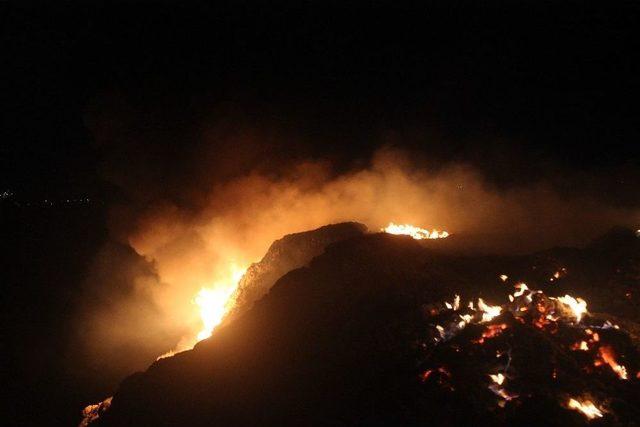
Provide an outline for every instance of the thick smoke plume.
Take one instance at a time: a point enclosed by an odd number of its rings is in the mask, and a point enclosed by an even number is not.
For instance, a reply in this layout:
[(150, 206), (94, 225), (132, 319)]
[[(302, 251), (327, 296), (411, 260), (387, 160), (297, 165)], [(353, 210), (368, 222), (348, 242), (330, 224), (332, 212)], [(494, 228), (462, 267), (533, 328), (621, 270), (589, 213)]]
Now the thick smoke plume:
[(224, 181), (212, 181), (207, 192), (198, 194), (197, 203), (186, 204), (165, 198), (146, 200), (133, 208), (125, 204), (112, 208), (112, 233), (122, 240), (101, 253), (89, 285), (92, 300), (83, 314), (84, 342), (88, 359), (102, 363), (97, 369), (113, 370), (122, 376), (132, 369), (142, 369), (156, 356), (171, 349), (200, 326), (198, 314), (191, 301), (202, 286), (214, 287), (226, 280), (234, 267), (244, 268), (260, 259), (273, 241), (287, 234), (343, 221), (360, 221), (376, 232), (390, 221), (446, 230), (465, 239), (465, 246), (478, 251), (516, 253), (558, 245), (580, 245), (614, 225), (632, 225), (639, 217), (633, 212), (609, 206), (594, 197), (561, 195), (548, 184), (543, 183), (497, 191), (477, 170), (465, 165), (448, 165), (431, 172), (412, 159), (409, 153), (381, 148), (364, 166), (337, 174), (327, 162), (309, 161), (287, 166), (276, 175), (255, 171)]

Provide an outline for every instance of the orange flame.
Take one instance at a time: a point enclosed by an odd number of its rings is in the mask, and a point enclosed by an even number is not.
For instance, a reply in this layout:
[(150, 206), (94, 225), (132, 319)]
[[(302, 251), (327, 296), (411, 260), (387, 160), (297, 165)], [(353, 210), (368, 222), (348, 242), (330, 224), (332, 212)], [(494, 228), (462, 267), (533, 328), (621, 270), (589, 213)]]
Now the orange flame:
[(586, 301), (581, 298), (575, 298), (569, 295), (564, 295), (566, 296), (556, 298), (558, 301), (568, 308), (576, 319), (576, 323), (579, 323), (582, 317), (587, 311), (587, 305)]
[(607, 345), (602, 345), (599, 349), (599, 354), (603, 361), (611, 367), (613, 371), (617, 374), (619, 378), (624, 380), (628, 379), (628, 374), (625, 366), (618, 364), (616, 360), (616, 356), (614, 351), (612, 347)]
[(213, 331), (222, 321), (227, 312), (231, 309), (235, 301), (232, 298), (238, 286), (239, 282), (247, 268), (240, 268), (232, 264), (227, 279), (214, 283), (213, 287), (207, 288), (203, 287), (195, 297), (194, 302), (198, 306), (202, 323), (202, 328), (197, 335), (197, 342), (210, 337)]
[(478, 298), (478, 307), (482, 312), (482, 322), (486, 322), (490, 321), (497, 316), (501, 314), (502, 310), (502, 306), (492, 306), (485, 303), (482, 298)]
[(200, 330), (192, 336), (188, 336), (179, 342), (176, 348), (158, 357), (160, 359), (173, 356), (176, 353), (190, 349), (198, 342), (210, 337), (214, 329), (221, 323), (225, 316), (231, 309), (235, 303), (235, 295), (239, 282), (247, 268), (240, 268), (235, 264), (231, 264), (226, 278), (213, 283), (211, 287), (205, 287), (201, 288), (192, 301), (198, 308), (200, 320), (202, 325)]
[(580, 401), (573, 398), (570, 398), (567, 404), (570, 409), (576, 410), (581, 412), (589, 419), (591, 419), (603, 417), (603, 413), (602, 410), (595, 406), (595, 404), (589, 400)]
[(439, 231), (435, 229), (429, 230), (421, 228), (408, 224), (396, 224), (390, 221), (389, 225), (381, 230), (386, 233), (397, 235), (408, 235), (415, 239), (419, 240), (426, 239), (432, 239), (445, 238), (449, 236), (449, 233), (446, 231)]
[(572, 350), (577, 351), (587, 351), (589, 350), (588, 343), (584, 340), (579, 342), (574, 343), (571, 347)]

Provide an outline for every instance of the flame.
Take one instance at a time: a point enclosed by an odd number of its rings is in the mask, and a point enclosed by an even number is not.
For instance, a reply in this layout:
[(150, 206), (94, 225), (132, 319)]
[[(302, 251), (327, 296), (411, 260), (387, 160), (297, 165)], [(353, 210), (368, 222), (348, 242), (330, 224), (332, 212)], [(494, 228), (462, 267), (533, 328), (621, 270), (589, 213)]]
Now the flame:
[(177, 353), (190, 349), (198, 342), (210, 337), (214, 329), (221, 323), (225, 316), (235, 304), (235, 292), (238, 288), (239, 282), (247, 268), (241, 268), (234, 264), (230, 264), (226, 279), (215, 282), (211, 287), (205, 287), (201, 288), (192, 301), (198, 308), (201, 324), (201, 328), (198, 332), (191, 336), (187, 336), (180, 341), (175, 348), (159, 356), (157, 360), (173, 356)]
[(508, 391), (501, 387), (506, 380), (506, 376), (501, 373), (496, 374), (490, 374), (489, 376), (493, 382), (493, 384), (490, 384), (488, 388), (495, 394), (505, 400), (499, 405), (504, 408), (504, 401), (509, 401), (519, 397), (519, 395), (514, 393), (509, 393)]
[(426, 239), (432, 239), (445, 238), (449, 236), (449, 233), (446, 231), (439, 231), (435, 229), (429, 230), (421, 228), (408, 224), (396, 224), (390, 221), (389, 225), (381, 230), (386, 233), (397, 235), (408, 235), (415, 239), (419, 240)]
[[(506, 401), (510, 401), (511, 400), (519, 397), (519, 394), (509, 393), (508, 391), (501, 387), (505, 381), (506, 377), (503, 373), (499, 373), (497, 374), (490, 374), (489, 376), (493, 382), (493, 384), (490, 384), (488, 388), (495, 394)], [(501, 407), (504, 407), (504, 402), (502, 402)]]
[(582, 341), (578, 343), (574, 343), (571, 347), (572, 350), (577, 351), (577, 350), (582, 351), (588, 351), (589, 349), (588, 344), (585, 340)]
[(595, 406), (595, 404), (589, 400), (581, 402), (571, 397), (568, 402), (568, 408), (576, 410), (581, 412), (589, 419), (591, 419), (603, 417), (603, 414), (602, 410)]
[(576, 323), (579, 323), (583, 315), (583, 314), (587, 313), (587, 305), (586, 301), (581, 298), (575, 298), (569, 295), (564, 295), (566, 296), (555, 298), (561, 303), (569, 308), (573, 315), (576, 319)]
[(198, 307), (202, 324), (202, 328), (196, 336), (198, 341), (209, 338), (216, 326), (220, 324), (227, 313), (233, 306), (235, 302), (232, 297), (237, 289), (239, 282), (246, 270), (238, 267), (233, 263), (231, 266), (230, 276), (227, 280), (215, 283), (213, 287), (209, 288), (202, 288), (195, 297), (194, 302)]
[(613, 371), (617, 374), (619, 378), (624, 380), (628, 379), (628, 374), (625, 366), (618, 364), (616, 360), (616, 356), (614, 351), (612, 347), (607, 345), (602, 345), (599, 349), (599, 354), (603, 361), (611, 367)]
[(451, 310), (458, 311), (460, 307), (460, 296), (456, 294), (454, 297), (454, 299), (453, 303), (450, 303), (445, 301), (445, 306), (446, 308)]
[[(549, 297), (539, 290), (531, 290), (525, 283), (519, 282), (515, 285), (516, 292), (509, 296), (510, 303), (503, 305), (490, 305), (479, 297), (476, 305), (471, 301), (468, 306), (475, 314), (447, 312), (447, 316), (455, 316), (456, 322), (447, 321), (446, 327), (434, 325), (441, 338), (434, 338), (436, 345), (455, 336), (469, 323), (481, 324), (492, 321), (504, 312), (512, 313), (515, 320), (523, 324), (528, 323), (551, 334), (557, 333), (559, 325), (564, 325), (585, 332), (585, 339), (566, 344), (571, 350), (598, 353), (593, 363), (596, 367), (608, 365), (620, 379), (627, 380), (630, 375), (626, 367), (618, 363), (614, 346), (601, 344), (601, 335), (592, 328), (604, 329), (619, 329), (619, 326), (607, 321), (601, 326), (584, 326), (578, 325), (587, 311), (587, 304), (585, 300), (567, 295), (556, 297)], [(496, 358), (508, 355), (508, 361), (500, 373), (488, 374), (491, 382), (488, 386), (489, 390), (499, 397), (498, 406), (504, 408), (508, 401), (518, 398), (518, 394), (511, 392), (504, 388), (507, 381), (507, 374), (511, 363), (511, 349), (507, 351), (496, 351)], [(605, 411), (590, 400), (571, 398), (564, 404), (570, 409), (580, 411), (590, 419), (602, 417)], [(475, 344), (484, 344), (487, 340), (500, 335), (509, 327), (506, 322), (485, 324), (480, 338), (470, 341)], [(453, 302), (443, 303), (449, 310), (456, 311), (462, 306), (459, 296), (455, 295)], [(434, 371), (426, 371), (421, 375), (424, 382)], [(550, 375), (555, 381), (558, 377), (558, 373), (555, 367)], [(640, 379), (640, 372), (634, 371), (636, 377)], [(586, 372), (594, 372), (585, 365)], [(432, 315), (437, 315), (441, 312), (437, 310)], [(460, 351), (460, 347), (455, 347), (455, 351)], [(565, 270), (561, 269), (560, 278)]]
[(502, 306), (492, 306), (485, 303), (482, 298), (478, 298), (478, 308), (483, 312), (482, 317), (482, 322), (486, 322), (490, 321), (497, 316), (502, 312)]
[(91, 404), (85, 407), (82, 412), (82, 419), (78, 427), (86, 427), (93, 422), (99, 418), (101, 414), (108, 410), (111, 404), (113, 397), (109, 397), (104, 400), (96, 404)]
[(491, 374), (489, 375), (493, 382), (499, 385), (502, 385), (505, 379), (505, 376), (501, 373), (497, 373), (499, 374)]
[(528, 286), (524, 283), (521, 282), (521, 283), (516, 284), (514, 287), (519, 290), (513, 293), (513, 297), (519, 297), (523, 295), (526, 291), (530, 291), (529, 290)]
[(459, 315), (460, 318), (466, 323), (470, 323), (473, 317), (473, 316), (469, 314), (465, 314), (463, 315)]

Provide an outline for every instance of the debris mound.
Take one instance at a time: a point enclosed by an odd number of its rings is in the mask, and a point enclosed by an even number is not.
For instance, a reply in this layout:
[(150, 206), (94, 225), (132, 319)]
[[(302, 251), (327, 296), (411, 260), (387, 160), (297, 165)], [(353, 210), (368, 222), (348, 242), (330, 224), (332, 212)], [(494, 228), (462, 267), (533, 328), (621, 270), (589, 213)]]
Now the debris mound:
[[(638, 325), (636, 260), (640, 254), (640, 239), (603, 239), (584, 249), (559, 248), (524, 256), (492, 256), (454, 255), (441, 239), (419, 241), (407, 236), (365, 234), (329, 244), (317, 257), (280, 277), (243, 315), (218, 327), (210, 338), (198, 343), (194, 349), (154, 363), (146, 372), (134, 374), (122, 382), (109, 407), (91, 426), (156, 425), (160, 426), (265, 425), (633, 425), (640, 417), (640, 358), (637, 338)], [(615, 251), (602, 249), (614, 245)]]
[(247, 269), (238, 286), (235, 298), (235, 305), (227, 320), (232, 319), (249, 309), (253, 303), (265, 295), (277, 280), (287, 272), (307, 265), (313, 258), (322, 253), (329, 244), (339, 241), (362, 235), (367, 232), (367, 226), (356, 222), (347, 222), (328, 225), (313, 230), (287, 235), (273, 242), (261, 261), (253, 264)]

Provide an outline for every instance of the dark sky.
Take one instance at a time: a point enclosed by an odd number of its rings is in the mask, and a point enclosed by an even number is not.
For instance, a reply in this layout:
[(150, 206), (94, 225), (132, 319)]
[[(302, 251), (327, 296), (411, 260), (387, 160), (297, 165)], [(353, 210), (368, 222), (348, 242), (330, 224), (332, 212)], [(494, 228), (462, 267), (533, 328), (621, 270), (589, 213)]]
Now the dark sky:
[(391, 2), (370, 2), (367, 7), (345, 6), (340, 2), (302, 2), (294, 6), (269, 2), (189, 2), (105, 2), (45, 7), (4, 5), (2, 40), (3, 86), (2, 185), (20, 193), (43, 195), (94, 194), (104, 192), (104, 177), (99, 170), (112, 153), (101, 144), (115, 126), (119, 137), (139, 143), (140, 162), (163, 164), (158, 175), (179, 175), (178, 182), (190, 178), (174, 170), (187, 169), (202, 141), (201, 129), (221, 118), (236, 127), (260, 125), (291, 136), (291, 141), (273, 148), (271, 156), (327, 157), (347, 162), (366, 156), (383, 142), (419, 149), (433, 161), (463, 161), (475, 164), (497, 182), (509, 184), (563, 174), (568, 169), (584, 176), (600, 175), (618, 182), (626, 194), (638, 164), (638, 96), (639, 8), (635, 2), (526, 1), (522, 2), (417, 2), (398, 6)]

